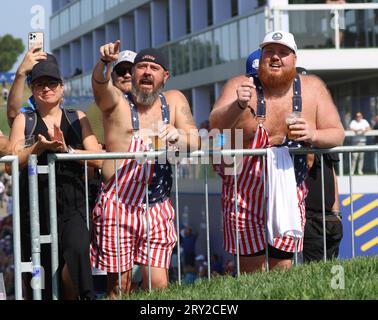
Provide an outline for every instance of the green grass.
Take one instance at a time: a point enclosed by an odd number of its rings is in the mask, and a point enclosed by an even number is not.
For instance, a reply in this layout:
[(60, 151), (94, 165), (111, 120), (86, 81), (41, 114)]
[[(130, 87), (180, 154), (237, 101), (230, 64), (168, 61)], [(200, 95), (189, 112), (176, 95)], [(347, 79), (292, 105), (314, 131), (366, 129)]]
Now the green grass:
[(103, 131), (102, 116), (101, 112), (95, 103), (94, 103), (89, 106), (89, 107), (86, 114), (91, 125), (93, 131), (97, 138), (100, 143), (104, 143), (104, 136)]
[[(225, 277), (220, 276), (207, 280), (198, 281), (194, 284), (181, 286), (174, 284), (164, 290), (155, 290), (150, 293), (144, 292), (138, 292), (122, 299), (149, 300), (219, 300), (265, 300), (269, 299), (286, 300), (343, 300), (355, 299), (360, 300), (371, 299), (378, 300), (378, 257), (365, 258), (361, 257), (353, 260), (339, 260), (301, 265), (286, 271), (275, 271), (268, 273), (257, 273), (250, 275), (243, 274), (239, 278)], [(332, 266), (343, 266), (345, 289), (335, 289), (331, 288), (332, 278), (340, 275), (339, 270), (332, 272)]]
[(10, 130), (7, 120), (7, 117), (6, 106), (1, 105), (0, 108), (0, 129), (5, 136), (9, 136)]
[[(6, 104), (6, 100), (5, 102), (1, 96), (0, 98), (0, 129), (3, 133), (4, 135), (9, 137), (10, 131), (10, 129), (7, 121)], [(25, 102), (31, 94), (31, 93), (28, 87), (26, 85), (25, 87), (22, 101)], [(7, 87), (10, 91), (10, 86), (8, 83)]]

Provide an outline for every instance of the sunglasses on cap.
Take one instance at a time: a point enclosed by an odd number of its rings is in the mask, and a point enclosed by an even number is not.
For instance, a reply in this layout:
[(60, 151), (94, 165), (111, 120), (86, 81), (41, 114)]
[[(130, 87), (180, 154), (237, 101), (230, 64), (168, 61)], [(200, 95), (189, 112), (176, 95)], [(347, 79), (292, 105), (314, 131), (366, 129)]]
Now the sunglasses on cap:
[(33, 83), (32, 84), (33, 88), (34, 88), (39, 91), (44, 89), (47, 86), (50, 90), (54, 90), (62, 83), (58, 80), (54, 79), (49, 79), (51, 80), (43, 81), (37, 81)]
[(114, 72), (115, 72), (117, 76), (121, 77), (124, 76), (128, 73), (131, 75), (132, 66), (118, 65), (114, 68)]

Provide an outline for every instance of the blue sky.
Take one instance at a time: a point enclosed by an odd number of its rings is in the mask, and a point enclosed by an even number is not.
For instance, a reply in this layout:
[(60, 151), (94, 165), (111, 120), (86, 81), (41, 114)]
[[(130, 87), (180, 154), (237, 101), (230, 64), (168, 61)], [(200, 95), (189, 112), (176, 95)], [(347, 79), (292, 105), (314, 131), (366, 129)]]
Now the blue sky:
[[(2, 36), (9, 33), (15, 37), (22, 39), (27, 51), (27, 34), (32, 31), (41, 31), (45, 33), (45, 50), (49, 52), (49, 18), (51, 14), (51, 0), (1, 0), (0, 21), (0, 36)], [(36, 21), (36, 17), (42, 16), (37, 14), (41, 12), (39, 9), (41, 6), (44, 10), (44, 17), (45, 27), (43, 30), (39, 29), (33, 29), (32, 23)], [(21, 55), (11, 71), (15, 71), (22, 60), (25, 53)], [(33, 9), (38, 10), (33, 13), (30, 11)]]

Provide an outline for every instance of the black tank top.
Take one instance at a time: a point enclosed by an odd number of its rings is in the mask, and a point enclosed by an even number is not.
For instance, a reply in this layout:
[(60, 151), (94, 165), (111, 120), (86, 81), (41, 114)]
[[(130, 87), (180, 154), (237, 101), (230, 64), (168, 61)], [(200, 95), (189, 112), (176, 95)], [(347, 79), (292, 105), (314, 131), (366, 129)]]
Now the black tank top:
[[(68, 161), (64, 162), (56, 162), (56, 194), (58, 219), (69, 217), (78, 214), (85, 216), (85, 188), (83, 176), (84, 172), (84, 166), (76, 161)], [(49, 204), (48, 174), (38, 174), (38, 189), (40, 217), (41, 233), (49, 232)], [(27, 167), (20, 172), (20, 201), (21, 217), (24, 218), (24, 223), (28, 223), (29, 217), (29, 195)], [(60, 129), (62, 130), (66, 144), (76, 148), (82, 145), (68, 121), (62, 112), (60, 124)], [(37, 122), (34, 133), (35, 136), (41, 134), (50, 140), (47, 127), (39, 113), (37, 111)], [(53, 151), (47, 151), (38, 156), (38, 165), (47, 165), (47, 155)]]

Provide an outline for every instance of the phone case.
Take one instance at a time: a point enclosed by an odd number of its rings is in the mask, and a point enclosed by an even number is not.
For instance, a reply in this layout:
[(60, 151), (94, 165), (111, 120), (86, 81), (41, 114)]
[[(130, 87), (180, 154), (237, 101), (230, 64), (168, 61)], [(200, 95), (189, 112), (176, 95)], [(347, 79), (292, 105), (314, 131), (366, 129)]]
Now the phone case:
[(42, 47), (42, 51), (44, 51), (44, 34), (41, 32), (30, 32), (28, 35), (28, 48), (39, 46)]

